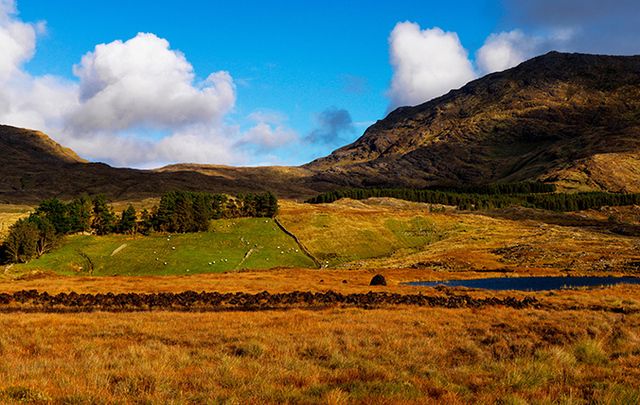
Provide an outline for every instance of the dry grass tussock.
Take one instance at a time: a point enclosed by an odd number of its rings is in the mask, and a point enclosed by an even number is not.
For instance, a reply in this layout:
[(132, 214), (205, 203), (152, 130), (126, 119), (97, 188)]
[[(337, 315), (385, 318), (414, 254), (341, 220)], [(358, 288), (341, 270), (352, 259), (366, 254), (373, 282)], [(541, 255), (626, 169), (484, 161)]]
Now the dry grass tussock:
[(258, 313), (211, 313), (69, 314), (0, 315), (0, 398), (5, 402), (104, 403), (114, 402), (145, 403), (433, 403), (558, 402), (577, 403), (598, 402), (637, 403), (640, 399), (638, 363), (640, 359), (640, 314), (626, 316), (589, 311), (550, 312), (493, 308), (480, 310), (431, 308), (414, 310), (380, 309), (376, 310), (332, 309), (321, 311), (273, 311)]

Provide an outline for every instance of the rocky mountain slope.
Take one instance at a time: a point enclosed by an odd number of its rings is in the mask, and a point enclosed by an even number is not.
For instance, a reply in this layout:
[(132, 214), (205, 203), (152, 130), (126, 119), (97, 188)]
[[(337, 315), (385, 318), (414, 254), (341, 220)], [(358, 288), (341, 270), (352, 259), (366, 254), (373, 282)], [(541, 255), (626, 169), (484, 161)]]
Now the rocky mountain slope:
[(369, 128), (357, 141), (305, 166), (316, 173), (314, 179), (342, 185), (424, 186), (438, 184), (462, 184), (504, 181), (540, 180), (557, 183), (561, 188), (572, 190), (600, 189), (614, 191), (640, 191), (640, 57), (602, 56), (553, 52), (530, 60), (512, 69), (483, 77), (445, 95), (418, 106), (399, 108)]

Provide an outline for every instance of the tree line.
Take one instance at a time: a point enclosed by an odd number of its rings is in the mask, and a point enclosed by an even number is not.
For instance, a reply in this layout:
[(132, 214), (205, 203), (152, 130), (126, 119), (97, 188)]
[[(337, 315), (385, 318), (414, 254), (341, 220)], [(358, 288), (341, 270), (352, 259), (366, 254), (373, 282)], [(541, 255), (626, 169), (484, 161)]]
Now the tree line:
[[(342, 198), (363, 199), (374, 197), (385, 197), (394, 198), (417, 202), (455, 206), (461, 210), (477, 210), (503, 208), (514, 206), (519, 206), (556, 211), (574, 211), (600, 208), (604, 206), (619, 206), (640, 204), (640, 194), (632, 193), (589, 192), (571, 193), (554, 193), (542, 191), (526, 193), (513, 193), (509, 187), (487, 188), (486, 193), (463, 193), (459, 191), (447, 191), (428, 189), (416, 189), (394, 188), (381, 189), (373, 188), (369, 189), (359, 188), (339, 190), (323, 193), (306, 201), (313, 204), (322, 203), (331, 203)], [(521, 191), (527, 188), (514, 188)], [(475, 191), (483, 190), (479, 188)]]
[(158, 206), (152, 214), (152, 225), (155, 230), (166, 232), (195, 232), (207, 230), (211, 219), (247, 217), (274, 217), (278, 209), (277, 197), (271, 192), (260, 194), (243, 194), (233, 197), (222, 194), (216, 194), (189, 192), (170, 192), (163, 195)]
[(20, 219), (9, 228), (8, 234), (0, 248), (0, 260), (15, 263), (22, 263), (41, 256), (55, 247), (62, 236), (70, 234), (87, 233), (98, 235), (106, 235), (116, 233), (149, 235), (152, 231), (178, 233), (207, 231), (211, 219), (247, 217), (274, 217), (278, 209), (278, 202), (276, 196), (269, 192), (261, 194), (244, 194), (233, 197), (222, 194), (214, 194), (199, 192), (175, 191), (163, 195), (158, 206), (154, 206), (150, 211), (144, 208), (139, 214), (130, 203), (118, 216), (103, 195), (91, 197), (84, 195), (66, 203), (55, 198), (42, 201), (36, 209), (26, 218)]

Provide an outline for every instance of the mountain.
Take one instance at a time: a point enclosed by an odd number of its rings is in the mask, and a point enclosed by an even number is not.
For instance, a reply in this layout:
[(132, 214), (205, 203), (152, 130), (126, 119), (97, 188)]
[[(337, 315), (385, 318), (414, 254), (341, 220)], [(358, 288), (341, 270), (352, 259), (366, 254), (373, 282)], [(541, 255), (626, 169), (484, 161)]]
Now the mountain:
[(46, 198), (56, 197), (68, 200), (83, 193), (92, 194), (104, 194), (110, 198), (118, 200), (137, 199), (157, 196), (164, 191), (177, 190), (197, 190), (228, 193), (274, 191), (284, 197), (304, 197), (314, 195), (316, 191), (308, 187), (304, 182), (309, 172), (302, 168), (281, 168), (275, 167), (241, 168), (199, 165), (175, 165), (156, 170), (140, 170), (111, 167), (102, 163), (90, 163), (82, 159), (69, 149), (62, 147), (42, 132), (0, 125), (0, 203), (34, 203)]
[(514, 68), (485, 76), (445, 95), (414, 107), (400, 107), (373, 125), (355, 142), (301, 167), (265, 167), (243, 168), (209, 165), (179, 164), (153, 170), (114, 168), (102, 163), (88, 163), (41, 132), (0, 125), (0, 202), (35, 202), (48, 197), (70, 198), (83, 193), (102, 193), (113, 199), (137, 199), (156, 196), (164, 191), (181, 189), (232, 193), (271, 190), (283, 197), (303, 198), (331, 189), (352, 186), (423, 187), (433, 185), (454, 185), (535, 180), (556, 183), (561, 190), (598, 190), (640, 192), (640, 56), (605, 56), (551, 52), (525, 62)]
[(400, 107), (373, 125), (355, 142), (303, 167), (315, 172), (312, 180), (345, 186), (412, 186), (476, 184), (530, 180), (537, 180), (556, 183), (563, 190), (580, 190), (640, 191), (640, 56), (607, 56), (551, 52), (525, 62), (514, 68), (485, 76), (445, 95), (414, 107)]

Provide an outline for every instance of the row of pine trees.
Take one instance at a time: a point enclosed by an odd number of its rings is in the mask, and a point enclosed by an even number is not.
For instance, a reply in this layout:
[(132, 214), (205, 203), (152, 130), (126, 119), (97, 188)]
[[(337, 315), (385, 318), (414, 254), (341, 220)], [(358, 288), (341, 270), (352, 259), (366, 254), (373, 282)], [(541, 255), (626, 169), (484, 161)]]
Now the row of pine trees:
[(429, 189), (408, 189), (404, 188), (390, 189), (368, 188), (358, 188), (339, 190), (324, 193), (305, 201), (312, 204), (325, 203), (331, 203), (342, 198), (348, 198), (360, 200), (375, 197), (385, 197), (394, 198), (417, 202), (454, 206), (462, 210), (477, 210), (503, 208), (514, 206), (520, 206), (555, 211), (574, 211), (600, 208), (604, 206), (613, 206), (636, 205), (640, 204), (640, 194), (626, 193), (593, 192), (571, 193), (553, 193), (543, 187), (531, 186), (529, 192), (521, 192), (527, 189), (526, 182), (518, 186), (505, 186), (489, 188), (484, 191), (480, 186), (474, 189), (475, 193), (468, 193), (458, 189), (439, 190)]
[(114, 212), (113, 208), (102, 195), (92, 197), (80, 196), (67, 204), (55, 198), (43, 201), (28, 218), (21, 219), (11, 226), (7, 236), (0, 249), (0, 260), (16, 263), (22, 263), (41, 256), (55, 247), (62, 236), (79, 233), (90, 233), (98, 235), (106, 235), (116, 233), (149, 235), (152, 231), (178, 233), (207, 231), (211, 219), (247, 217), (274, 217), (278, 209), (278, 201), (274, 194), (269, 192), (262, 194), (245, 194), (232, 197), (222, 194), (215, 194), (199, 192), (175, 191), (163, 195), (158, 206), (153, 207), (151, 211), (144, 209), (139, 214), (131, 204), (118, 215)]

